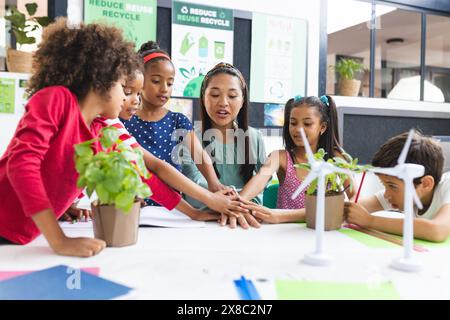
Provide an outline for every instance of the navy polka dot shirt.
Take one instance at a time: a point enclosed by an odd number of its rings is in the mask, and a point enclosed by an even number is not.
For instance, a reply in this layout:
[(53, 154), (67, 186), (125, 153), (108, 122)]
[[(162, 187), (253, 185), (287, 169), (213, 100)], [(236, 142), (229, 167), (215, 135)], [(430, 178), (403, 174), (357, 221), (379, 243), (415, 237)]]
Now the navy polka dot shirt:
[[(174, 166), (177, 170), (181, 171), (181, 165), (177, 163), (177, 155), (175, 151), (172, 156), (172, 151), (175, 147), (189, 131), (193, 129), (192, 124), (188, 118), (182, 113), (168, 111), (168, 112), (160, 121), (144, 121), (135, 114), (129, 121), (123, 121), (126, 128), (134, 137), (141, 146), (158, 158)], [(154, 205), (158, 206), (158, 204), (151, 200), (146, 199), (147, 205)]]

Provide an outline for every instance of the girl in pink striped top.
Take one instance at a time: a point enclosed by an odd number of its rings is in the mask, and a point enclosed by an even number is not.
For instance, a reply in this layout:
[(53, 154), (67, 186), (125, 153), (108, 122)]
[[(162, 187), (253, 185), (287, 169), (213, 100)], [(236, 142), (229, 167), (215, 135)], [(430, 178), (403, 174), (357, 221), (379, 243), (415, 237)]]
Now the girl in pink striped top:
[[(313, 96), (305, 97), (297, 96), (286, 103), (284, 115), (283, 138), (285, 149), (272, 152), (258, 174), (254, 176), (245, 186), (241, 192), (241, 196), (245, 199), (249, 199), (262, 191), (275, 172), (278, 174), (279, 185), (276, 209), (270, 209), (253, 203), (247, 202), (246, 208), (250, 210), (258, 218), (266, 222), (273, 223), (303, 221), (305, 217), (305, 193), (301, 195), (294, 200), (290, 199), (292, 195), (299, 186), (308, 172), (295, 166), (295, 164), (306, 163), (307, 160), (302, 139), (300, 133), (302, 126), (305, 131), (309, 143), (314, 153), (322, 147), (326, 152), (325, 160), (331, 157), (342, 156), (337, 127), (337, 113), (334, 100), (329, 96), (317, 97)], [(347, 190), (347, 194), (350, 199), (353, 195), (353, 191)], [(348, 185), (351, 181), (345, 181), (344, 186)]]

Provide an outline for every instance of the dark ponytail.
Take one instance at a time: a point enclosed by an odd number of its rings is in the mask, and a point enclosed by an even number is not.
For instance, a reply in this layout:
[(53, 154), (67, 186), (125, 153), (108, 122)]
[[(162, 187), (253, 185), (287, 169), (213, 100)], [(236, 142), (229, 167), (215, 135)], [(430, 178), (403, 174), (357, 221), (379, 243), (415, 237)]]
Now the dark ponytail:
[[(236, 68), (230, 64), (226, 63), (219, 63), (208, 72), (203, 80), (201, 88), (199, 101), (202, 125), (202, 137), (206, 131), (212, 128), (212, 121), (207, 113), (205, 105), (205, 92), (211, 79), (218, 74), (227, 74), (238, 78), (240, 82), (243, 96), (243, 104), (236, 118), (237, 127), (234, 129), (241, 129), (247, 134), (249, 127), (248, 110), (250, 105), (248, 87), (246, 82), (241, 72)], [(251, 145), (249, 136), (246, 134), (244, 146), (245, 146), (245, 163), (240, 165), (240, 169), (239, 173), (245, 183), (249, 181), (254, 174), (255, 168), (255, 164), (250, 162), (250, 155)], [(214, 168), (219, 179), (220, 179), (220, 176), (215, 165), (215, 161), (213, 161)], [(210, 142), (203, 142), (203, 146), (206, 147)]]
[(338, 130), (338, 125), (337, 110), (334, 99), (329, 95), (320, 97), (313, 96), (303, 97), (297, 100), (293, 98), (288, 101), (285, 106), (283, 134), (283, 138), (286, 149), (294, 160), (294, 150), (296, 146), (291, 137), (289, 131), (289, 125), (290, 115), (293, 108), (302, 106), (313, 107), (317, 110), (320, 115), (322, 123), (326, 123), (327, 128), (324, 133), (320, 136), (318, 144), (318, 149), (322, 148), (326, 151), (325, 160), (335, 157), (336, 152), (342, 152)]

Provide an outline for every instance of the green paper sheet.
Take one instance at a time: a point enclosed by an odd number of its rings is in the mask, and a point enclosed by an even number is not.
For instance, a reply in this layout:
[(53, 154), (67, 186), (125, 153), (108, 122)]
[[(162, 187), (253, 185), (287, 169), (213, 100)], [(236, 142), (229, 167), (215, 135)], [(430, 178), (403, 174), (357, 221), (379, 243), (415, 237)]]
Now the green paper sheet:
[(401, 299), (393, 284), (389, 282), (382, 283), (377, 286), (372, 287), (365, 283), (349, 283), (327, 282), (321, 282), (294, 280), (276, 280), (275, 284), (278, 298), (282, 300), (312, 300), (316, 299), (331, 300), (396, 300)]
[[(371, 248), (386, 248), (399, 247), (399, 245), (395, 244), (379, 238), (351, 229), (341, 229), (338, 231), (350, 237)], [(432, 242), (419, 239), (414, 239), (414, 244), (429, 248), (450, 247), (450, 236), (446, 241), (439, 243)], [(402, 239), (402, 236), (394, 235), (390, 234), (391, 237), (398, 239)]]
[[(429, 248), (448, 247), (450, 246), (450, 238), (449, 238), (445, 241), (440, 243), (432, 242), (424, 240), (418, 239), (414, 239), (414, 244)], [(393, 236), (396, 237), (400, 239), (403, 237), (395, 235)]]
[(387, 241), (361, 232), (356, 230), (350, 229), (340, 229), (339, 232), (346, 235), (363, 244), (369, 247), (370, 248), (388, 248), (399, 247), (399, 245), (392, 243)]

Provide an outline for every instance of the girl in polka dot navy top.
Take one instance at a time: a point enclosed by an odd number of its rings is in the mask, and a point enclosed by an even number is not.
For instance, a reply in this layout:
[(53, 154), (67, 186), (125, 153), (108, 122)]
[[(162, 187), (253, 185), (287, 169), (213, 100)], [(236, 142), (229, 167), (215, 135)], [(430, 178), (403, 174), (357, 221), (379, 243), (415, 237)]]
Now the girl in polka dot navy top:
[[(167, 53), (161, 50), (155, 42), (149, 41), (141, 46), (139, 52), (143, 58), (145, 67), (144, 78), (144, 86), (141, 97), (141, 109), (128, 121), (124, 121), (125, 127), (136, 139), (140, 145), (158, 158), (170, 164), (181, 172), (181, 163), (178, 157), (178, 148), (174, 149), (181, 141), (191, 152), (193, 159), (202, 159), (197, 166), (208, 182), (208, 189), (213, 192), (226, 188), (219, 181), (215, 172), (208, 154), (204, 151), (200, 142), (193, 132), (192, 122), (182, 113), (172, 112), (164, 108), (171, 95), (175, 72), (174, 67)], [(149, 199), (145, 201), (150, 205), (159, 205)]]

